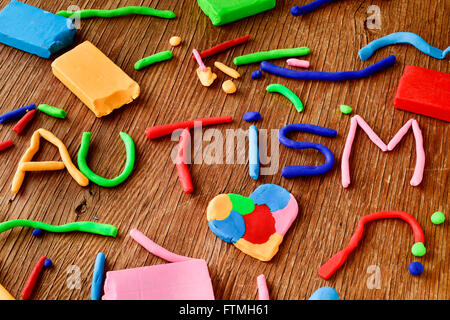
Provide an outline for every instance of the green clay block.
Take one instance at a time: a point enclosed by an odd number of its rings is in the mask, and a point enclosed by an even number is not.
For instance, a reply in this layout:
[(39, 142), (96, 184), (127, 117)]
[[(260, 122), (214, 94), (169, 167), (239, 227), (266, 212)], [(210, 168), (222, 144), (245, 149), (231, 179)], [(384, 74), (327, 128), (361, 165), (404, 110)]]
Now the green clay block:
[(38, 106), (38, 110), (48, 115), (53, 117), (62, 119), (66, 118), (67, 114), (65, 110), (55, 107), (45, 104), (41, 104)]
[(431, 220), (433, 224), (438, 225), (439, 225), (445, 222), (445, 216), (443, 212), (437, 211), (431, 216)]
[(148, 66), (155, 63), (164, 61), (172, 59), (173, 55), (171, 51), (163, 51), (147, 57), (140, 60), (135, 63), (134, 67), (137, 71)]
[(353, 110), (352, 109), (350, 106), (346, 105), (340, 105), (340, 109), (341, 113), (346, 114), (351, 114)]
[(211, 20), (214, 25), (219, 26), (261, 13), (274, 8), (276, 4), (276, 0), (198, 0), (198, 5), (202, 10)]
[(69, 12), (64, 10), (57, 12), (57, 15), (62, 16), (68, 18), (73, 18), (78, 17), (81, 19), (85, 18), (98, 17), (108, 18), (117, 17), (121, 16), (134, 14), (138, 15), (142, 15), (153, 16), (163, 18), (172, 19), (176, 17), (175, 13), (171, 11), (167, 10), (159, 10), (147, 7), (133, 6), (129, 6), (110, 10), (94, 9), (87, 9), (73, 12)]
[(11, 221), (0, 222), (0, 233), (15, 227), (31, 227), (35, 229), (41, 229), (49, 232), (60, 233), (71, 232), (76, 231), (97, 234), (107, 236), (116, 237), (117, 233), (117, 228), (112, 225), (98, 223), (86, 221), (76, 222), (57, 226), (48, 224), (42, 222), (29, 220), (9, 220)]
[(414, 256), (420, 257), (425, 255), (426, 253), (426, 248), (423, 243), (419, 242), (416, 242), (412, 247), (411, 251)]
[(307, 47), (297, 47), (299, 48), (277, 49), (275, 50), (258, 52), (246, 55), (236, 57), (233, 61), (235, 65), (242, 65), (259, 62), (267, 60), (277, 59), (281, 58), (296, 57), (306, 55), (310, 53), (310, 49)]
[(245, 197), (241, 195), (235, 194), (227, 194), (230, 199), (232, 203), (232, 211), (236, 211), (242, 215), (248, 214), (252, 212), (254, 212), (253, 211), (255, 207), (253, 200), (251, 198)]

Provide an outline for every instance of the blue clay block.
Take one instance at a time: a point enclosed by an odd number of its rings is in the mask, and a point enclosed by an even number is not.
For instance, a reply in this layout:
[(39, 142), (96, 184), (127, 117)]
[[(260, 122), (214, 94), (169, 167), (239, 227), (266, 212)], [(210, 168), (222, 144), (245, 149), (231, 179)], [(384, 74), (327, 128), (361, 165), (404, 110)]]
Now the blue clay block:
[(71, 20), (21, 2), (13, 0), (0, 12), (0, 42), (2, 43), (47, 59), (56, 52), (72, 44), (76, 30)]
[(337, 292), (334, 288), (328, 287), (323, 287), (321, 288), (320, 288), (313, 293), (308, 300), (339, 300), (339, 296)]
[(258, 180), (259, 176), (259, 154), (258, 135), (258, 131), (256, 126), (252, 125), (249, 129), (249, 174), (252, 179), (257, 180)]
[(260, 113), (259, 112), (251, 111), (246, 113), (243, 116), (243, 120), (248, 122), (257, 121), (261, 119), (262, 117)]
[(270, 209), (271, 213), (281, 209), (285, 208), (289, 202), (291, 198), (290, 193), (285, 189), (277, 185), (273, 184), (264, 184), (257, 188), (250, 196), (256, 205), (267, 205)]
[(245, 223), (243, 218), (240, 214), (235, 211), (231, 211), (229, 215), (226, 219), (222, 220), (213, 220), (208, 223), (211, 230), (216, 235), (222, 240), (229, 243), (233, 243), (237, 242), (241, 238), (242, 238), (245, 233)]
[(259, 70), (255, 70), (251, 75), (251, 77), (253, 80), (260, 79), (262, 76), (262, 72)]
[(31, 110), (36, 109), (36, 105), (34, 104), (30, 104), (30, 105), (15, 109), (2, 115), (0, 115), (0, 124), (3, 123), (13, 120), (22, 118), (27, 112)]

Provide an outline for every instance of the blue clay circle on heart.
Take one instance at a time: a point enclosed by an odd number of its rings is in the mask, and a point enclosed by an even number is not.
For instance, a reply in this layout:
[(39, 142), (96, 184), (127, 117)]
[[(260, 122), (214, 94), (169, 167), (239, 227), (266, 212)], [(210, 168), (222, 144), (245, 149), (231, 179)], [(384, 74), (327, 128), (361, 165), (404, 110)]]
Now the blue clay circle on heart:
[(287, 206), (291, 198), (290, 193), (285, 189), (277, 185), (273, 184), (264, 184), (257, 188), (250, 196), (256, 205), (267, 205), (270, 209), (271, 212), (274, 212), (284, 208)]
[(229, 243), (234, 243), (241, 239), (245, 233), (245, 222), (241, 214), (235, 211), (231, 211), (228, 217), (223, 220), (211, 220), (208, 224), (212, 232), (218, 236), (222, 240)]

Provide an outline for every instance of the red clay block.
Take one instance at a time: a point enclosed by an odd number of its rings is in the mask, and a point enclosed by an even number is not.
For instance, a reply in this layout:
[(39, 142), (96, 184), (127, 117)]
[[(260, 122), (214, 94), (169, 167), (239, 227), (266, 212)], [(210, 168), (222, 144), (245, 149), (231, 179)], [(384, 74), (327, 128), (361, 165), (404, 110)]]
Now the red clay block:
[(432, 117), (450, 122), (450, 74), (431, 70), (411, 65), (407, 65), (399, 84), (394, 102), (394, 106), (398, 109), (404, 110)]

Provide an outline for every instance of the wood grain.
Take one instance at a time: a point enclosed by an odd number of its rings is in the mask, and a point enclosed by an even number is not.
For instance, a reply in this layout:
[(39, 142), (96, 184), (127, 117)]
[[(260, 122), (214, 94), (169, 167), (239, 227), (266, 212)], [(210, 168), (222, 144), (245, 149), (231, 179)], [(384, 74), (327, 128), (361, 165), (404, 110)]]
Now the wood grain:
[[(40, 114), (20, 137), (11, 132), (14, 124), (1, 125), (0, 140), (14, 139), (15, 147), (0, 154), (0, 221), (22, 218), (57, 224), (85, 220), (115, 224), (120, 230), (116, 239), (78, 233), (66, 234), (46, 234), (40, 238), (33, 237), (31, 229), (17, 228), (0, 235), (0, 283), (18, 297), (36, 261), (44, 254), (52, 259), (55, 267), (44, 272), (34, 295), (34, 299), (88, 299), (95, 255), (100, 251), (105, 252), (107, 271), (165, 263), (142, 249), (127, 235), (132, 228), (137, 228), (170, 251), (207, 260), (217, 299), (257, 299), (256, 276), (265, 273), (272, 299), (306, 299), (319, 287), (327, 285), (336, 288), (343, 299), (450, 299), (449, 223), (436, 227), (430, 221), (431, 214), (439, 209), (449, 215), (449, 123), (393, 109), (393, 99), (405, 65), (410, 64), (449, 73), (449, 61), (433, 59), (408, 45), (396, 45), (379, 50), (365, 63), (357, 57), (358, 50), (373, 39), (397, 31), (416, 32), (435, 47), (444, 48), (450, 44), (449, 28), (450, 2), (445, 0), (373, 1), (337, 1), (303, 17), (289, 15), (290, 6), (310, 2), (306, 0), (278, 0), (275, 10), (218, 28), (213, 26), (193, 0), (135, 0), (131, 1), (81, 0), (76, 3), (80, 8), (113, 8), (128, 5), (143, 5), (176, 11), (178, 17), (174, 20), (138, 16), (83, 20), (75, 42), (91, 41), (140, 84), (142, 93), (138, 100), (100, 120), (52, 75), (50, 61), (0, 44), (0, 113), (31, 103), (44, 103), (63, 107), (69, 112), (66, 121)], [(170, 154), (176, 143), (167, 138), (148, 141), (143, 134), (148, 126), (209, 116), (232, 115), (235, 119), (232, 124), (215, 127), (224, 135), (227, 129), (248, 128), (241, 116), (247, 111), (260, 111), (264, 118), (256, 125), (261, 129), (279, 129), (287, 124), (301, 122), (335, 128), (339, 134), (333, 139), (301, 134), (297, 139), (322, 143), (335, 153), (337, 165), (325, 176), (293, 179), (281, 178), (281, 168), (288, 164), (320, 164), (323, 158), (315, 152), (290, 150), (280, 145), (280, 168), (276, 174), (262, 177), (256, 182), (249, 178), (246, 164), (193, 164), (191, 170), (195, 190), (192, 195), (183, 195)], [(264, 182), (279, 184), (295, 195), (299, 202), (300, 213), (274, 259), (268, 263), (259, 262), (219, 239), (208, 228), (205, 217), (207, 202), (219, 193), (230, 192), (247, 195)], [(238, 67), (243, 77), (237, 81), (238, 93), (229, 97), (222, 92), (221, 83), (229, 78), (218, 71), (218, 81), (209, 89), (202, 87), (195, 76), (196, 65), (191, 59), (192, 48), (203, 50), (220, 42), (247, 34), (251, 35), (251, 42), (205, 60), (211, 67), (216, 60), (231, 65), (234, 56), (256, 51), (305, 45), (311, 48), (310, 60), (313, 70), (336, 71), (360, 69), (391, 54), (398, 56), (394, 67), (365, 79), (338, 83), (290, 80), (268, 75), (257, 81), (250, 80), (250, 75), (259, 65)], [(125, 162), (125, 151), (119, 136), (120, 130), (129, 133), (136, 142), (136, 167), (131, 177), (122, 185), (108, 190), (93, 184), (83, 189), (65, 171), (49, 173), (28, 173), (20, 193), (14, 198), (10, 192), (11, 181), (19, 159), (28, 146), (33, 130), (47, 128), (64, 141), (72, 158), (76, 159), (83, 131), (92, 131), (89, 165), (97, 174), (112, 177), (120, 173)], [(360, 132), (356, 136), (352, 158), (352, 184), (347, 190), (341, 187), (340, 160), (351, 117), (340, 114), (339, 104), (351, 105), (387, 143), (409, 118), (417, 119), (425, 136), (426, 166), (423, 183), (418, 187), (409, 186), (415, 163), (415, 144), (411, 132), (393, 152), (383, 153)], [(322, 280), (316, 272), (322, 263), (347, 244), (360, 217), (373, 212), (392, 209), (403, 210), (413, 215), (424, 228), (428, 253), (421, 261), (426, 271), (419, 277), (410, 276), (407, 267), (415, 259), (410, 253), (413, 237), (410, 228), (402, 221), (380, 221), (369, 226), (361, 246), (329, 282)], [(148, 55), (171, 48), (168, 41), (173, 34), (183, 37), (182, 47), (173, 48), (174, 60), (139, 71), (133, 69), (134, 62)], [(271, 83), (281, 83), (292, 89), (305, 103), (304, 113), (298, 113), (284, 97), (266, 92), (265, 87)], [(365, 25), (368, 5), (378, 5), (381, 10), (381, 30), (368, 30)], [(74, 1), (25, 1), (52, 12), (68, 8)], [(367, 270), (373, 264), (381, 269), (380, 289), (369, 289), (366, 283), (371, 275)], [(36, 160), (59, 160), (58, 150), (44, 142)], [(67, 271), (73, 264), (81, 270), (81, 289), (69, 289), (67, 283), (72, 277)]]

